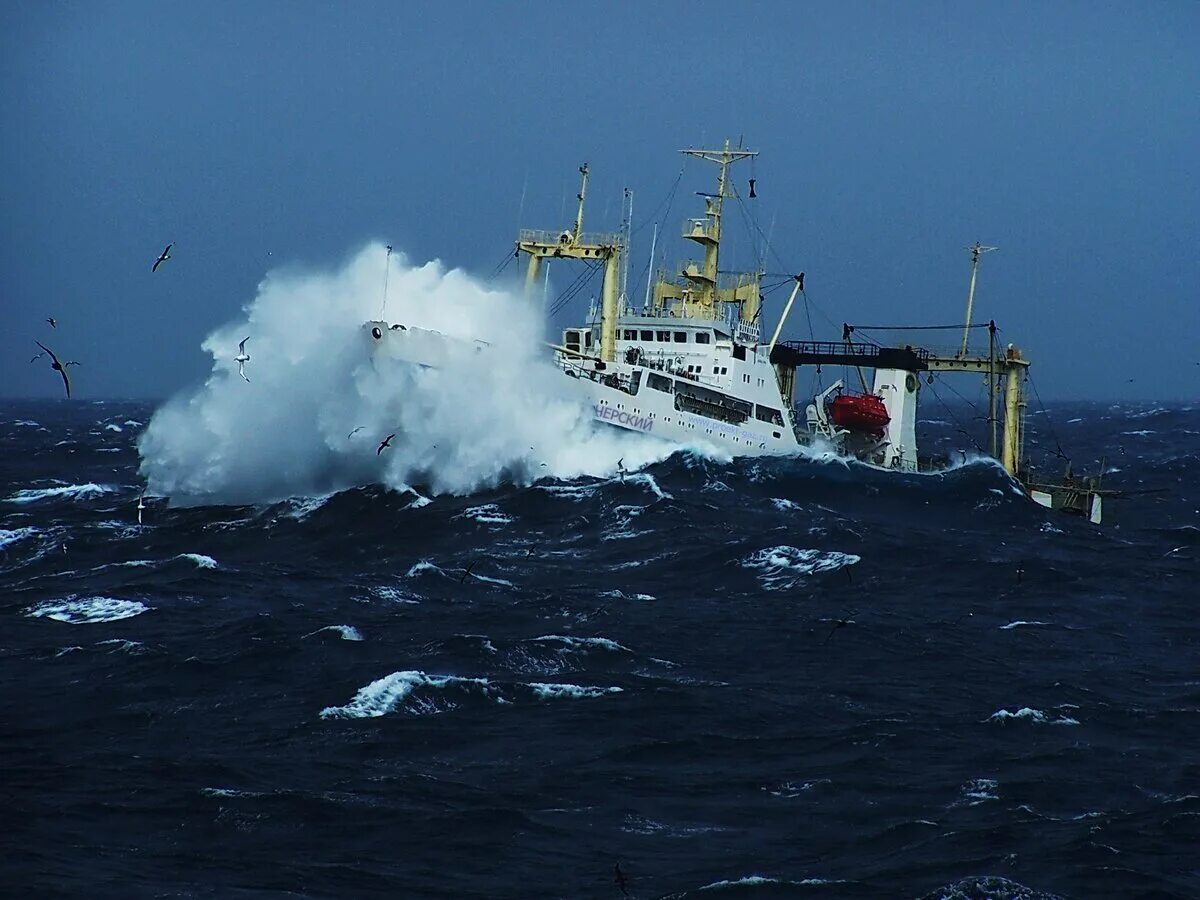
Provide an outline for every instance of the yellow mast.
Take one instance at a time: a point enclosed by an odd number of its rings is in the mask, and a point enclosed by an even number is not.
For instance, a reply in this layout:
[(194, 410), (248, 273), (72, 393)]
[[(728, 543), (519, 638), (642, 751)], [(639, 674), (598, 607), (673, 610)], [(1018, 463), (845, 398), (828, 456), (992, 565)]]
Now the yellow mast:
[(529, 255), (525, 281), (526, 295), (532, 296), (534, 287), (540, 275), (542, 258), (564, 258), (603, 261), (605, 270), (602, 291), (600, 358), (608, 363), (615, 360), (618, 311), (618, 286), (623, 240), (619, 234), (584, 234), (582, 230), (589, 169), (586, 163), (580, 167), (581, 187), (577, 197), (579, 203), (573, 231), (557, 233), (525, 229), (520, 232), (517, 249)]
[(704, 262), (689, 261), (683, 264), (679, 273), (685, 283), (674, 283), (661, 276), (655, 289), (655, 306), (661, 309), (664, 301), (680, 301), (671, 314), (690, 318), (711, 319), (718, 318), (718, 302), (735, 302), (741, 305), (741, 320), (751, 323), (757, 318), (759, 307), (758, 274), (750, 273), (739, 276), (733, 288), (719, 288), (719, 253), (722, 225), (723, 203), (729, 196), (728, 168), (733, 162), (759, 155), (754, 151), (731, 148), (727, 139), (722, 150), (687, 148), (679, 151), (685, 155), (719, 164), (717, 194), (705, 196), (705, 217), (687, 220), (682, 237), (704, 246)]

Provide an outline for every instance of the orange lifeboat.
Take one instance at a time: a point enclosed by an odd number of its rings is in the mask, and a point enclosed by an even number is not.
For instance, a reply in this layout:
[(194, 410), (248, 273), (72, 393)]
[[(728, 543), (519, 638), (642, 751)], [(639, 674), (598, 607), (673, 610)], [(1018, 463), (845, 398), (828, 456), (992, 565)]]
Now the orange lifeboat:
[(891, 419), (882, 400), (879, 396), (864, 394), (842, 394), (831, 401), (828, 406), (829, 417), (836, 426), (852, 431), (876, 434), (882, 432)]

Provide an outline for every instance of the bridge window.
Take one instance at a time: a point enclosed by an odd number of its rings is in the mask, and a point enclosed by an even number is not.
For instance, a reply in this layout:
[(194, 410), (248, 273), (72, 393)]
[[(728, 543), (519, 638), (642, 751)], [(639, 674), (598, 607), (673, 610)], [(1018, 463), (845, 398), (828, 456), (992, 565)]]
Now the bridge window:
[(656, 339), (660, 342), (669, 342), (671, 338), (670, 337), (670, 332), (666, 331), (658, 331), (656, 334)]
[(687, 337), (686, 332), (676, 331), (674, 334), (674, 341), (677, 343), (686, 343)]
[(630, 329), (625, 329), (623, 333), (623, 339), (628, 341), (632, 341), (637, 339), (637, 334), (636, 330)]
[(698, 332), (695, 336), (695, 342), (699, 344), (709, 344), (711, 341), (711, 335), (706, 332)]
[(650, 342), (654, 340), (653, 333), (651, 330), (641, 330), (640, 335), (640, 339), (643, 341)]

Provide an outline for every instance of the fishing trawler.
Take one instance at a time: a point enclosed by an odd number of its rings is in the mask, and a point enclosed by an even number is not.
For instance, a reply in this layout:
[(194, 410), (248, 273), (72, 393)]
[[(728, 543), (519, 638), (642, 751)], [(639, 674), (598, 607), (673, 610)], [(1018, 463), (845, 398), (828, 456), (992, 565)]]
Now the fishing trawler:
[[(738, 456), (789, 454), (814, 446), (886, 470), (915, 473), (937, 467), (936, 461), (918, 455), (916, 424), (921, 382), (937, 373), (981, 373), (987, 380), (991, 454), (1015, 478), (1021, 480), (1025, 409), (1022, 381), (1029, 364), (1017, 346), (998, 347), (995, 322), (981, 326), (970, 323), (979, 256), (989, 248), (975, 244), (963, 342), (957, 351), (940, 353), (912, 345), (890, 346), (855, 339), (855, 326), (844, 325), (842, 342), (778, 341), (797, 295), (805, 289), (803, 272), (790, 277), (793, 289), (770, 339), (764, 341), (760, 332), (763, 270), (728, 273), (719, 266), (725, 203), (739, 197), (730, 182), (729, 167), (758, 153), (725, 143), (722, 149), (684, 149), (682, 153), (718, 166), (716, 193), (704, 194), (704, 215), (685, 220), (681, 236), (697, 248), (696, 257), (656, 274), (639, 309), (630, 298), (627, 279), (630, 213), (620, 233), (585, 232), (583, 228), (589, 169), (583, 165), (574, 226), (560, 231), (521, 230), (514, 255), (526, 257), (525, 293), (532, 298), (546, 260), (577, 260), (604, 268), (598, 309), (593, 308), (588, 324), (565, 328), (560, 343), (549, 345), (556, 370), (570, 380), (598, 423), (653, 436), (680, 446), (698, 446)], [(373, 351), (428, 367), (444, 356), (446, 336), (415, 327), (376, 321), (365, 323)], [(839, 365), (857, 371), (861, 389), (850, 390), (841, 379), (799, 406), (794, 392), (799, 368)], [(1100, 497), (1093, 491), (1067, 501), (1054, 483), (1044, 482), (1027, 491), (1036, 502), (1100, 519)], [(988, 355), (970, 352), (968, 338), (971, 328), (988, 327)], [(998, 405), (1003, 400), (1003, 431)]]

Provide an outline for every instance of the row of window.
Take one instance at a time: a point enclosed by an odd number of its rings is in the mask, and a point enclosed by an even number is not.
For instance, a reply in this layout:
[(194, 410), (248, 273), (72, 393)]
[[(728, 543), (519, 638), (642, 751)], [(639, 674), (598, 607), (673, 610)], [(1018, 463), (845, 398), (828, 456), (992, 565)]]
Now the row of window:
[[(641, 330), (629, 329), (623, 329), (623, 340), (630, 341), (687, 343), (687, 332), (681, 331), (653, 330), (645, 329)], [(711, 335), (706, 332), (695, 332), (695, 343), (702, 344), (711, 344)]]

